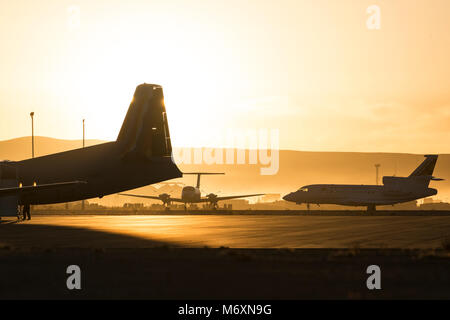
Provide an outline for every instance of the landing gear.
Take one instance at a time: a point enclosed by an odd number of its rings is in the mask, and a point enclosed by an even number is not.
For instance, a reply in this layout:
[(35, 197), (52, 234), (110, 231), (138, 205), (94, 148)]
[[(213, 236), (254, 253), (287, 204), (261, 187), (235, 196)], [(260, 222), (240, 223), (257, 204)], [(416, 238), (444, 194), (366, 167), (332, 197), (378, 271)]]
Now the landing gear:
[(367, 212), (368, 214), (372, 214), (376, 212), (376, 206), (374, 205), (371, 205), (367, 206)]
[(168, 202), (163, 202), (163, 204), (165, 211), (170, 211), (170, 204), (172, 203)]
[(311, 204), (307, 203), (306, 202), (307, 210), (310, 211), (310, 205)]
[(187, 209), (187, 204), (184, 204), (184, 210), (186, 213)]
[(31, 220), (31, 208), (29, 204), (25, 204), (24, 206), (23, 204), (23, 220)]
[(19, 205), (18, 207), (17, 214), (17, 219), (18, 221), (23, 220), (25, 220), (24, 215), (24, 207), (23, 205)]

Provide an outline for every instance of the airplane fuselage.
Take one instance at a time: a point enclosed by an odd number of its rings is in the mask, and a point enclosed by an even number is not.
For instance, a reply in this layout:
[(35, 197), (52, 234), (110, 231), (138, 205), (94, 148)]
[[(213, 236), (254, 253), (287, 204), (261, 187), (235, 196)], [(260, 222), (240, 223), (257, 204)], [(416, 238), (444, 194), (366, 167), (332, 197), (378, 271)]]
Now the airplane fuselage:
[(76, 180), (87, 183), (56, 191), (52, 190), (42, 191), (39, 195), (25, 194), (20, 197), (19, 203), (38, 204), (45, 204), (74, 201), (98, 197), (144, 186), (150, 184), (182, 176), (170, 157), (159, 157), (128, 160), (121, 153), (122, 149), (117, 142), (111, 142), (98, 145), (11, 163), (17, 170), (17, 181), (23, 185), (42, 184)]
[(303, 186), (298, 191), (290, 193), (284, 197), (285, 200), (294, 202), (298, 204), (304, 203), (309, 204), (332, 204), (352, 206), (390, 205), (414, 200), (430, 196), (437, 194), (437, 190), (432, 188), (397, 190), (389, 188), (385, 186), (369, 185), (344, 185), (322, 184)]
[(200, 202), (201, 197), (201, 193), (199, 189), (199, 188), (194, 187), (190, 186), (187, 186), (182, 189), (182, 191), (181, 198), (184, 203), (195, 203)]

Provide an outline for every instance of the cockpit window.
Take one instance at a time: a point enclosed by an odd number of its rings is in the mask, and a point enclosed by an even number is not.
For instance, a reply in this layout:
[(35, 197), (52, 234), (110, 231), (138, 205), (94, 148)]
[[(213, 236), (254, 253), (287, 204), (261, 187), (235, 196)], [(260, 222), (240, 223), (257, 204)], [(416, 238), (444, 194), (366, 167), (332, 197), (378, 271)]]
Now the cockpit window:
[(308, 192), (308, 188), (307, 187), (303, 187), (299, 189), (299, 191), (306, 192)]

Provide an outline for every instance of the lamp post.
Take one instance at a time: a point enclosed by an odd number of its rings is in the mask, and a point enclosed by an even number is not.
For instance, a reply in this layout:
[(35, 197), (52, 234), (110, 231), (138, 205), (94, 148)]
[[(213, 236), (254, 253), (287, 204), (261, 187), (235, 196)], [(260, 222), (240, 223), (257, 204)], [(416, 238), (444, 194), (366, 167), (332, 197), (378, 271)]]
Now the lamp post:
[(85, 119), (82, 120), (83, 126), (83, 149), (85, 146)]
[[(83, 149), (85, 146), (85, 119), (82, 120), (83, 128), (83, 139), (82, 143), (83, 145)], [(84, 213), (85, 206), (85, 202), (86, 201), (82, 200), (81, 205), (81, 209)]]
[(32, 128), (32, 158), (34, 158), (34, 117), (33, 119), (34, 115), (34, 112), (32, 112), (30, 113)]
[(378, 185), (378, 177), (380, 164), (375, 164), (376, 172), (376, 185)]

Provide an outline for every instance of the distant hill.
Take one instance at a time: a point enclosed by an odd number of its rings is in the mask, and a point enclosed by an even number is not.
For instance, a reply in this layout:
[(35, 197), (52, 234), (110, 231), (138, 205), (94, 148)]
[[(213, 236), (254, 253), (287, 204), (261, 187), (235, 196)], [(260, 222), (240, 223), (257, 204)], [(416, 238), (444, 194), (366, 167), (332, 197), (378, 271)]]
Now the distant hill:
[[(304, 185), (315, 183), (334, 183), (375, 184), (375, 169), (374, 164), (380, 164), (380, 184), (382, 175), (408, 176), (423, 159), (423, 155), (386, 153), (334, 152), (314, 152), (281, 150), (279, 154), (279, 169), (276, 175), (260, 175), (260, 168), (266, 166), (258, 164), (248, 164), (248, 156), (246, 164), (216, 164), (212, 165), (200, 164), (180, 164), (180, 169), (185, 172), (194, 171), (225, 172), (225, 176), (203, 176), (201, 182), (201, 189), (205, 192), (218, 192), (222, 195), (229, 194), (252, 193), (276, 193), (283, 194), (295, 190)], [(19, 160), (31, 157), (31, 137), (24, 137), (0, 142), (0, 159)], [(44, 137), (35, 137), (35, 156), (40, 156), (48, 154), (82, 147), (82, 140), (63, 140)], [(432, 182), (431, 186), (439, 190), (438, 198), (445, 199), (450, 195), (450, 154), (440, 155), (434, 175), (447, 180), (440, 182)], [(103, 198), (100, 202), (104, 204), (119, 205), (124, 202), (123, 197), (116, 195)], [(144, 187), (134, 191), (140, 193), (158, 194), (158, 190), (153, 187)], [(187, 176), (181, 179), (174, 180), (190, 185), (195, 185), (195, 176)], [(104, 142), (99, 140), (86, 140), (86, 146), (93, 145)]]
[[(0, 160), (21, 160), (31, 158), (32, 148), (31, 137), (22, 137), (9, 140), (0, 141)], [(35, 136), (35, 157), (41, 156), (53, 153), (65, 151), (82, 147), (82, 140), (64, 140), (51, 138), (47, 137)], [(98, 140), (85, 140), (85, 145), (89, 146), (101, 143), (104, 141)]]

